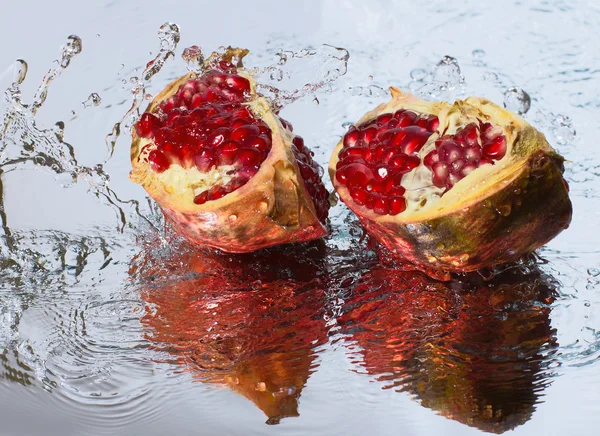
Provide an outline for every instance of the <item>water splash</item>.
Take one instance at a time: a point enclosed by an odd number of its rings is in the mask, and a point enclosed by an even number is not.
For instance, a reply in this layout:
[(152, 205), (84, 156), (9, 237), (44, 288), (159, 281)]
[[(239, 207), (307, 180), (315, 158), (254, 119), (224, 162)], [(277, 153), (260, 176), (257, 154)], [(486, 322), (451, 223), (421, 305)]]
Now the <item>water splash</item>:
[(96, 93), (92, 93), (88, 98), (86, 101), (82, 102), (82, 105), (86, 108), (94, 106), (96, 107), (100, 105), (102, 101), (100, 95)]
[(129, 79), (130, 88), (133, 99), (132, 105), (119, 122), (115, 123), (110, 133), (106, 136), (105, 140), (108, 150), (108, 156), (105, 162), (113, 156), (118, 138), (122, 132), (123, 128), (131, 128), (139, 115), (140, 108), (146, 100), (147, 95), (146, 90), (146, 86), (153, 76), (160, 72), (166, 62), (175, 56), (175, 51), (180, 40), (180, 30), (177, 24), (168, 22), (159, 27), (158, 34), (160, 45), (160, 49), (155, 58), (148, 62), (140, 77), (134, 76)]
[(277, 110), (319, 90), (331, 91), (330, 84), (342, 76), (346, 74), (349, 57), (349, 53), (346, 49), (325, 44), (314, 49), (303, 49), (297, 52), (280, 50), (276, 53), (277, 61), (275, 65), (254, 69), (252, 73), (257, 81), (257, 89), (270, 99), (274, 108)]
[(423, 83), (429, 76), (428, 74), (424, 75), (420, 70), (415, 73), (419, 79), (414, 79), (408, 87), (420, 97), (429, 100), (444, 100), (453, 101), (457, 95), (464, 94), (466, 82), (457, 59), (450, 56), (444, 56), (435, 66), (431, 73), (431, 80)]

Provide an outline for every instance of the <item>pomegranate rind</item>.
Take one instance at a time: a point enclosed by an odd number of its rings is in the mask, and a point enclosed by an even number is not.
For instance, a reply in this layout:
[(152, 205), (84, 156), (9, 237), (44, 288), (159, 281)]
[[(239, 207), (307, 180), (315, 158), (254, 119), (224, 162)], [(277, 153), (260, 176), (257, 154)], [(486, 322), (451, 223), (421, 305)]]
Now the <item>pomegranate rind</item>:
[(571, 220), (572, 208), (566, 185), (562, 177), (564, 159), (550, 147), (544, 136), (519, 116), (503, 109), (488, 100), (472, 97), (451, 105), (445, 102), (426, 102), (392, 87), (392, 100), (375, 108), (358, 121), (357, 125), (367, 122), (382, 114), (404, 109), (438, 116), (440, 120), (440, 131), (449, 130), (451, 134), (475, 118), (501, 127), (507, 139), (507, 155), (494, 165), (486, 165), (476, 169), (442, 196), (420, 208), (406, 211), (396, 216), (380, 215), (353, 201), (347, 188), (336, 180), (335, 171), (339, 153), (343, 147), (343, 139), (338, 143), (331, 157), (329, 171), (334, 187), (341, 199), (359, 218), (365, 230), (391, 252), (424, 271), (467, 272), (517, 260), (547, 243), (568, 226)]
[[(221, 198), (198, 205), (193, 203), (193, 193), (171, 189), (160, 181), (141, 154), (149, 151), (148, 145), (152, 140), (138, 137), (134, 128), (130, 155), (133, 169), (130, 174), (131, 180), (142, 185), (151, 197), (158, 203), (166, 218), (177, 232), (193, 243), (208, 246), (232, 253), (243, 253), (281, 244), (302, 242), (322, 238), (327, 234), (327, 229), (318, 219), (314, 205), (303, 180), (292, 150), (292, 134), (282, 126), (266, 99), (256, 96), (255, 83), (251, 76), (241, 69), (236, 73), (250, 80), (253, 97), (248, 105), (256, 116), (265, 121), (272, 131), (272, 148), (259, 170), (245, 185)], [(177, 92), (179, 86), (193, 78), (195, 73), (189, 73), (166, 86), (149, 105), (145, 112), (155, 112), (160, 103)]]

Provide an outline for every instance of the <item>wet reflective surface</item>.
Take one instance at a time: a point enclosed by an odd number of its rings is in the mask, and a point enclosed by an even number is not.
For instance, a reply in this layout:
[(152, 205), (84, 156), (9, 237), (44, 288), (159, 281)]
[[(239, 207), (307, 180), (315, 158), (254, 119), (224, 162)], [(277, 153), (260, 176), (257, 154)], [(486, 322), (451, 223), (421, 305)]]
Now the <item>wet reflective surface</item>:
[[(448, 6), (447, 2), (310, 2), (285, 6), (273, 2), (235, 3), (227, 13), (215, 6), (175, 2), (171, 6), (100, 1), (87, 7), (65, 0), (32, 9), (23, 3), (3, 8), (1, 33), (6, 42), (0, 62), (0, 89), (6, 92), (0, 106), (1, 243), (0, 260), (0, 435), (254, 434), (471, 434), (492, 433), (593, 435), (600, 423), (600, 317), (600, 253), (595, 223), (600, 216), (597, 202), (599, 157), (596, 146), (600, 60), (595, 42), (600, 20), (598, 5), (586, 1), (474, 2)], [(355, 219), (341, 203), (331, 210), (332, 235), (320, 242), (235, 256), (192, 248), (172, 234), (141, 188), (129, 181), (129, 129), (140, 108), (167, 83), (197, 65), (198, 52), (183, 50), (196, 44), (207, 54), (225, 44), (246, 46), (252, 51), (245, 64), (256, 69), (264, 93), (275, 99), (323, 166), (348, 125), (377, 103), (387, 99), (389, 83), (431, 99), (451, 99), (474, 95), (487, 97), (525, 115), (565, 157), (574, 208), (571, 227), (524, 263), (440, 283), (418, 273), (396, 270), (379, 262)], [(24, 33), (18, 17), (26, 17), (45, 37)]]

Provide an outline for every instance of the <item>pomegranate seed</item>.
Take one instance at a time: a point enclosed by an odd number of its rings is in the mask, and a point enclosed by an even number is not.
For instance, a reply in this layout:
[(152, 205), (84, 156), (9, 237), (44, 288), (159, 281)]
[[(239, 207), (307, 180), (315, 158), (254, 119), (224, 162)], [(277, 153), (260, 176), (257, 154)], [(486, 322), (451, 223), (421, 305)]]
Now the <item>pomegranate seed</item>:
[(194, 197), (194, 203), (200, 205), (200, 204), (204, 204), (208, 199), (208, 191), (204, 191)]
[(499, 136), (495, 138), (484, 143), (482, 149), (483, 153), (488, 157), (496, 160), (500, 160), (505, 156), (507, 148), (506, 142), (506, 138), (503, 136)]
[(147, 112), (142, 115), (140, 119), (136, 125), (136, 131), (137, 135), (143, 138), (149, 138), (153, 137), (156, 131), (160, 128), (161, 124), (160, 120), (154, 115)]
[(236, 163), (242, 166), (258, 166), (262, 161), (262, 153), (256, 149), (252, 148), (243, 148), (236, 154), (235, 159), (235, 163)]
[(202, 149), (195, 154), (194, 159), (195, 164), (199, 171), (206, 172), (210, 170), (214, 163), (214, 154), (212, 150)]
[(433, 182), (435, 186), (440, 187), (444, 187), (447, 178), (449, 174), (449, 165), (444, 162), (437, 162), (432, 166), (433, 178)]
[(158, 173), (162, 173), (168, 169), (170, 165), (170, 160), (166, 157), (164, 153), (159, 150), (154, 150), (149, 153), (148, 158), (150, 165), (151, 169)]
[(394, 118), (398, 119), (398, 127), (405, 127), (414, 125), (417, 116), (414, 112), (403, 110), (399, 110), (394, 114)]
[(478, 130), (475, 124), (469, 124), (461, 130), (454, 135), (454, 138), (465, 146), (468, 147), (478, 146), (479, 144), (478, 142), (479, 134)]
[(404, 187), (400, 186), (393, 186), (388, 192), (389, 195), (392, 196), (398, 196), (402, 197), (405, 193), (406, 191)]
[(362, 141), (366, 144), (368, 144), (376, 137), (377, 133), (377, 129), (374, 127), (368, 127), (360, 130), (360, 137)]
[(466, 149), (465, 148), (464, 155), (465, 159), (472, 161), (477, 161), (481, 158), (482, 154), (481, 148), (478, 146), (474, 146), (476, 147), (470, 147)]
[(398, 154), (396, 154), (389, 160), (389, 164), (392, 168), (397, 169), (398, 169), (402, 168), (408, 156), (402, 153)]
[(243, 77), (236, 75), (232, 75), (227, 77), (225, 81), (226, 85), (231, 89), (239, 93), (250, 92), (250, 84), (249, 80)]
[(431, 133), (436, 132), (439, 128), (440, 123), (438, 117), (434, 116), (432, 116), (429, 120), (429, 122), (427, 128)]
[(220, 185), (215, 185), (217, 186), (214, 186), (208, 191), (207, 200), (215, 200), (221, 198), (227, 194), (228, 193), (224, 187)]
[(216, 85), (220, 85), (224, 84), (228, 76), (224, 73), (219, 72), (215, 70), (213, 70), (207, 74), (206, 78), (209, 84), (210, 83)]
[(248, 141), (243, 144), (248, 147), (255, 148), (260, 151), (267, 154), (271, 147), (271, 138), (264, 134), (262, 134)]
[(241, 146), (238, 142), (229, 140), (231, 141), (227, 141), (218, 147), (215, 152), (215, 157), (219, 165), (230, 165), (233, 163), (235, 156)]
[(419, 127), (415, 126), (411, 126), (404, 129), (406, 133), (406, 138), (401, 142), (400, 146), (403, 152), (408, 155), (412, 154), (419, 151), (427, 141), (430, 137), (431, 133), (424, 128)]
[(406, 203), (405, 199), (401, 196), (391, 196), (388, 200), (389, 215), (397, 215), (405, 211), (406, 207)]
[(435, 163), (439, 161), (439, 155), (437, 151), (438, 150), (433, 150), (425, 156), (424, 161), (423, 159), (424, 164), (428, 167), (430, 167)]
[(342, 168), (345, 175), (347, 185), (352, 187), (354, 186), (359, 187), (363, 187), (373, 178), (373, 174), (371, 170), (366, 166), (359, 163), (353, 163)]
[(378, 196), (374, 198), (373, 207), (374, 212), (380, 215), (387, 215), (389, 211), (388, 204), (388, 202), (386, 198), (382, 196)]
[(427, 118), (420, 118), (416, 121), (415, 125), (422, 128), (427, 129), (429, 122)]
[(260, 135), (260, 130), (257, 126), (250, 124), (246, 124), (248, 125), (241, 126), (237, 128), (232, 131), (230, 136), (231, 140), (239, 141), (241, 142), (246, 139), (250, 140), (259, 135)]
[(359, 188), (355, 188), (350, 190), (350, 193), (353, 199), (356, 203), (360, 205), (364, 205), (367, 200), (368, 195), (366, 191), (363, 189)]
[(376, 123), (378, 126), (382, 126), (389, 122), (392, 119), (393, 115), (394, 114), (388, 113), (384, 114), (382, 114), (377, 117), (376, 119)]
[(204, 93), (196, 93), (192, 98), (189, 106), (192, 110), (193, 109), (200, 107), (206, 100), (206, 94)]
[(458, 159), (450, 164), (450, 165), (452, 172), (457, 173), (461, 170), (465, 163), (465, 160), (463, 159)]
[(213, 130), (208, 137), (208, 142), (211, 147), (216, 147), (224, 142), (229, 139), (229, 130), (225, 127), (220, 127)]
[(209, 87), (207, 91), (206, 98), (207, 102), (218, 102), (216, 101), (222, 100), (222, 96), (221, 92), (222, 92), (219, 88), (214, 85)]
[(407, 172), (411, 171), (412, 170), (417, 167), (420, 163), (420, 159), (418, 157), (414, 156), (408, 156), (401, 168), (400, 167), (400, 171)]
[(438, 152), (440, 161), (444, 161), (450, 163), (458, 159), (463, 157), (463, 149), (452, 140), (446, 139), (441, 141), (441, 143), (438, 148)]

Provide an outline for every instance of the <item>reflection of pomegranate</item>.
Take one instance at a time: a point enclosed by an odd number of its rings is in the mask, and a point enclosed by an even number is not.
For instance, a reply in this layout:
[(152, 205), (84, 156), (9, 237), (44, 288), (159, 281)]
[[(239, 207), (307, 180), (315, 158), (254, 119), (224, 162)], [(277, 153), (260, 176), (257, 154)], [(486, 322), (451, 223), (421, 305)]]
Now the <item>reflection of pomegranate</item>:
[(516, 260), (547, 242), (569, 225), (572, 210), (563, 176), (563, 159), (547, 143), (544, 136), (519, 117), (484, 99), (471, 98), (451, 104), (425, 102), (391, 87), (393, 99), (368, 113), (347, 132), (334, 151), (329, 169), (333, 183), (342, 200), (357, 214), (366, 230), (387, 248), (424, 270), (470, 271)]
[(268, 423), (277, 423), (281, 417), (298, 415), (298, 398), (315, 365), (314, 348), (326, 342), (326, 331), (324, 323), (324, 294), (326, 277), (321, 259), (323, 246), (314, 244), (294, 253), (302, 257), (303, 262), (297, 262), (297, 258), (276, 248), (256, 254), (225, 256), (209, 252), (195, 253), (186, 252), (166, 265), (160, 260), (156, 262), (147, 255), (131, 269), (131, 273), (143, 286), (143, 298), (153, 306), (143, 318), (150, 340), (156, 344), (156, 348), (172, 354), (201, 381), (224, 385), (254, 402), (269, 418)]
[(178, 232), (192, 242), (215, 247), (228, 252), (248, 252), (278, 244), (305, 241), (323, 237), (326, 233), (325, 224), (329, 210), (328, 194), (321, 180), (322, 169), (312, 159), (313, 153), (305, 146), (302, 137), (293, 134), (291, 125), (274, 113), (268, 101), (257, 94), (253, 78), (242, 68), (240, 60), (248, 51), (232, 48), (224, 56), (210, 58), (202, 75), (189, 74), (169, 84), (154, 100), (136, 125), (131, 151), (132, 169), (131, 178), (142, 185), (159, 204), (167, 218)]
[(475, 277), (462, 281), (439, 283), (419, 273), (400, 272), (377, 267), (354, 286), (350, 297), (346, 299), (342, 314), (338, 319), (342, 333), (351, 333), (348, 339), (356, 342), (362, 349), (363, 364), (367, 371), (396, 389), (414, 394), (424, 406), (432, 409), (449, 418), (490, 432), (501, 433), (522, 424), (530, 419), (543, 384), (543, 350), (555, 346), (547, 305), (554, 299), (555, 290), (539, 271), (525, 272), (519, 269), (509, 270), (487, 283)]

